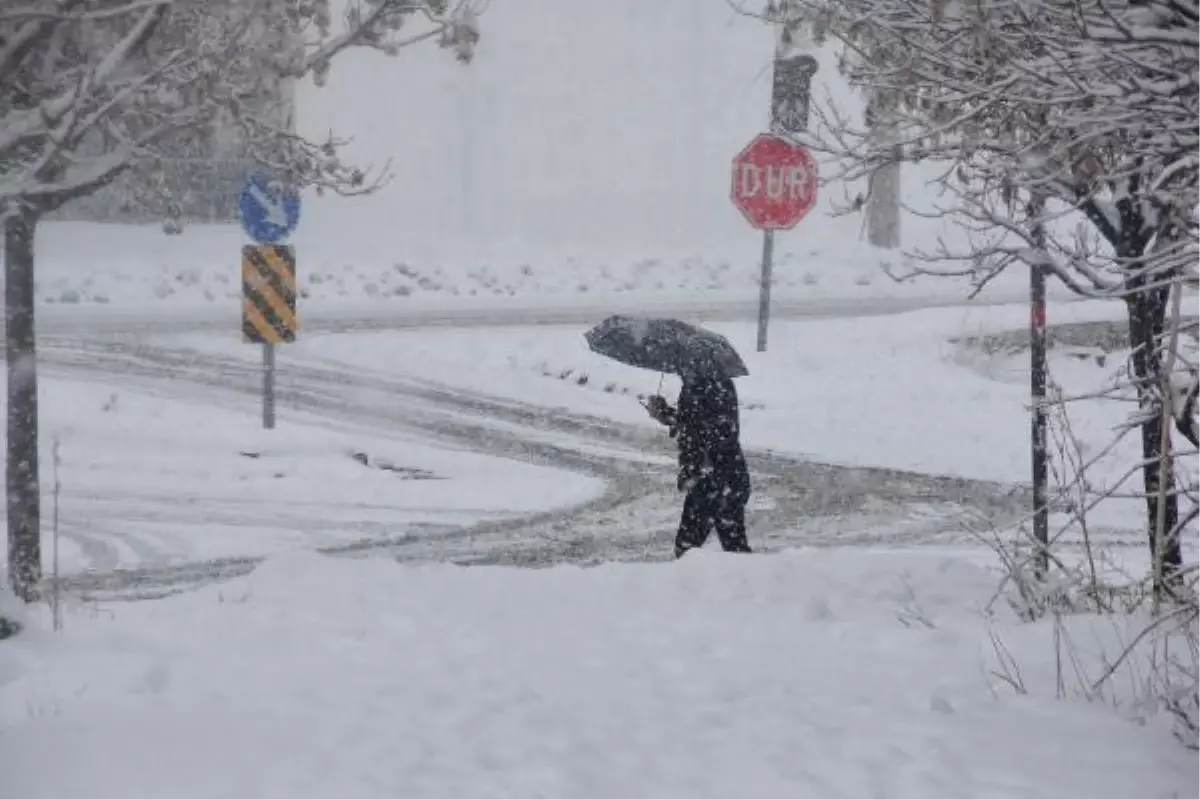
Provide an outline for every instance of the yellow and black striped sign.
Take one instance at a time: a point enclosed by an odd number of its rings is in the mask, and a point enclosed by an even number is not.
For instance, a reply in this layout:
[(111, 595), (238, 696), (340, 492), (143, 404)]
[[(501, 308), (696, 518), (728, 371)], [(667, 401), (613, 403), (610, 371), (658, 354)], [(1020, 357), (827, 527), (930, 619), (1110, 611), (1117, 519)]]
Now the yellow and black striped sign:
[(268, 344), (294, 342), (297, 330), (296, 297), (296, 265), (294, 249), (287, 245), (246, 245), (242, 251), (243, 302), (243, 337), (246, 342)]

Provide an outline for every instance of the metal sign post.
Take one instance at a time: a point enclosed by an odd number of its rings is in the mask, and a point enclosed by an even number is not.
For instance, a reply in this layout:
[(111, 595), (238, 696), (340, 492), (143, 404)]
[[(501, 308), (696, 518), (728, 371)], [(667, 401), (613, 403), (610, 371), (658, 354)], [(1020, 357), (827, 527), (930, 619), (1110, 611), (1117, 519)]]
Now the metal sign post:
[(296, 300), (296, 261), (294, 247), (276, 244), (295, 231), (300, 215), (300, 196), (295, 190), (263, 174), (255, 174), (247, 181), (239, 198), (239, 209), (243, 229), (258, 245), (244, 246), (242, 254), (243, 314), (242, 330), (244, 341), (262, 344), (263, 385), (262, 416), (264, 429), (271, 430), (276, 426), (276, 385), (275, 344), (295, 341), (297, 327)]
[[(1047, 353), (1046, 274), (1044, 268), (1034, 265), (1030, 267), (1031, 412), (1031, 442), (1033, 497), (1033, 531), (1036, 547), (1041, 548), (1034, 558), (1035, 574), (1043, 578), (1049, 567), (1048, 477), (1047, 426), (1046, 396), (1047, 392)], [(1034, 218), (1033, 235), (1035, 247), (1045, 248), (1045, 230), (1041, 218), (1045, 201), (1036, 195), (1029, 204), (1030, 216)]]
[(275, 428), (275, 346), (271, 343), (263, 343), (263, 401), (262, 412), (264, 429), (271, 430)]
[(765, 352), (767, 348), (767, 338), (773, 266), (774, 231), (766, 228), (763, 232), (762, 266), (761, 270), (756, 348), (758, 352)]
[[(809, 53), (789, 55), (796, 45), (793, 31), (788, 28), (790, 6), (785, 1), (781, 12), (785, 15), (777, 24), (775, 57), (773, 62), (772, 87), (769, 128), (773, 135), (784, 142), (808, 129), (811, 98), (811, 82), (819, 67), (817, 60)], [(801, 179), (812, 186), (805, 192), (794, 192), (794, 186), (787, 186), (786, 192), (792, 201), (792, 210), (775, 224), (765, 224), (756, 221), (743, 205), (754, 193), (747, 193), (748, 184), (745, 171), (739, 178), (738, 162), (735, 158), (734, 201), (753, 224), (763, 230), (763, 240), (758, 315), (757, 352), (765, 352), (767, 344), (773, 271), (775, 230), (793, 228), (815, 203), (817, 175), (815, 162), (805, 149), (807, 165), (812, 170)], [(779, 186), (772, 185), (771, 164), (766, 164), (765, 190), (768, 200), (778, 200), (784, 193)], [(795, 180), (794, 171), (788, 174)]]
[(1041, 267), (1033, 266), (1031, 270), (1031, 396), (1032, 413), (1031, 426), (1031, 444), (1034, 516), (1033, 520), (1034, 540), (1041, 551), (1034, 560), (1039, 576), (1044, 575), (1048, 564), (1046, 549), (1048, 545), (1048, 455), (1047, 451), (1046, 374), (1046, 346), (1045, 273)]

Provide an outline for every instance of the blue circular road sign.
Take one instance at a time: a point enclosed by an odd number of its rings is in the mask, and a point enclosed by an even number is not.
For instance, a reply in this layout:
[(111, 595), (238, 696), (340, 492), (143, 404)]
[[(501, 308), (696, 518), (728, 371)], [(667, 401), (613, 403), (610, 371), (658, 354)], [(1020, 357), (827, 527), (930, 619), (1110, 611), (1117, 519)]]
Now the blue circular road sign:
[(293, 188), (264, 173), (256, 173), (248, 179), (239, 197), (239, 215), (243, 229), (251, 239), (261, 244), (272, 244), (282, 241), (294, 232), (299, 222), (301, 201), (299, 193)]

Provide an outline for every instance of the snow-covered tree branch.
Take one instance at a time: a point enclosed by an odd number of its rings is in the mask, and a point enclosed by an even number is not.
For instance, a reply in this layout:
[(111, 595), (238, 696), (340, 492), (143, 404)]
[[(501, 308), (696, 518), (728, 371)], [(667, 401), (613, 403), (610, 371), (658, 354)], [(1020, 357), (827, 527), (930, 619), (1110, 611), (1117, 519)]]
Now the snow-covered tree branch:
[[(217, 129), (238, 131), (246, 150), (280, 170), (294, 183), (354, 192), (370, 188), (364, 175), (337, 160), (337, 142), (308, 142), (293, 133), (281, 108), (280, 88), (287, 81), (312, 76), (321, 81), (338, 54), (356, 46), (393, 54), (406, 44), (437, 36), (466, 60), (477, 34), (471, 16), (441, 0), (358, 0), (347, 5), (345, 24), (335, 31), (328, 0), (240, 0), (236, 2), (202, 2), (195, 0), (27, 0), (0, 11), (0, 209), (23, 203), (45, 212), (101, 187), (130, 169), (152, 169), (172, 145)], [(408, 33), (409, 24), (422, 30), (415, 36)]]

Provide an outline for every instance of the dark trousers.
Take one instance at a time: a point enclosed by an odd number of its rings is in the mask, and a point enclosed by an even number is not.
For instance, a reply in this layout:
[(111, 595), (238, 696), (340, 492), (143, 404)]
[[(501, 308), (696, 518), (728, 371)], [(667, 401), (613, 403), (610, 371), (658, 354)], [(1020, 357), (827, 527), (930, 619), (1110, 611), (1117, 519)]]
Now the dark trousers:
[(714, 485), (702, 480), (687, 493), (675, 545), (676, 557), (680, 557), (689, 549), (703, 546), (711, 531), (715, 528), (723, 549), (728, 552), (751, 552), (747, 539), (745, 520), (745, 507), (748, 501), (748, 492), (738, 491), (724, 485)]

